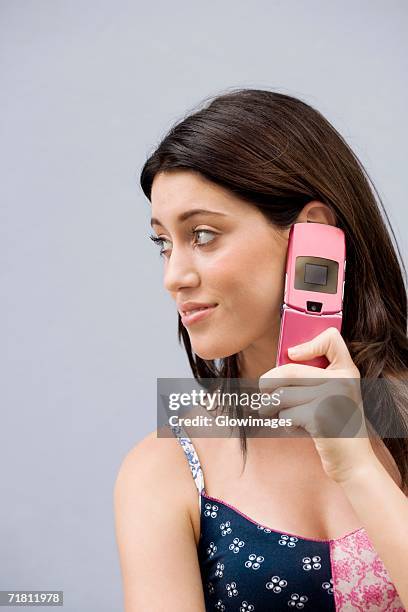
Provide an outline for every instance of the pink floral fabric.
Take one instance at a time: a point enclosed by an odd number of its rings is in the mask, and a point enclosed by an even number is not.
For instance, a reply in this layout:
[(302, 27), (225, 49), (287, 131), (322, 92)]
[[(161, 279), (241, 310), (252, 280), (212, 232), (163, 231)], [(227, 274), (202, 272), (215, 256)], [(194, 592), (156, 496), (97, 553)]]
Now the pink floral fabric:
[(334, 595), (337, 612), (353, 612), (357, 611), (366, 612), (406, 612), (400, 600), (399, 596), (383, 563), (376, 552), (365, 530), (361, 529), (340, 539), (330, 540), (330, 546)]

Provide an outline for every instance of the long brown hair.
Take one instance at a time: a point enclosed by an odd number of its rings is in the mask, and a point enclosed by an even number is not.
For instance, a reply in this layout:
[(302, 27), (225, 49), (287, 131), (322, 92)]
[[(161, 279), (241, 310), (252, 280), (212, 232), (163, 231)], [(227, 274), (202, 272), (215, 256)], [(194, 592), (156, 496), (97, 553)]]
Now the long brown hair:
[[(347, 270), (344, 300), (342, 334), (352, 358), (362, 377), (393, 380), (405, 375), (408, 363), (406, 270), (390, 222), (378, 192), (364, 167), (343, 138), (321, 113), (300, 99), (268, 90), (238, 89), (217, 96), (202, 108), (186, 116), (173, 126), (144, 164), (140, 179), (142, 190), (150, 201), (153, 178), (160, 172), (180, 169), (196, 171), (207, 179), (229, 190), (258, 209), (277, 227), (287, 229), (294, 223), (299, 213), (309, 201), (316, 199), (328, 205), (335, 214), (338, 226), (346, 233)], [(401, 387), (397, 392), (382, 394), (378, 406), (383, 432), (388, 423), (405, 437), (382, 437), (398, 466), (404, 487), (408, 487), (408, 398)], [(183, 342), (195, 380), (217, 377), (238, 379), (240, 375), (237, 354), (216, 360), (206, 361), (193, 353), (188, 333), (178, 314), (178, 340)], [(245, 462), (247, 450), (245, 429), (240, 428), (241, 446)], [(394, 239), (394, 246), (380, 211), (380, 206)]]

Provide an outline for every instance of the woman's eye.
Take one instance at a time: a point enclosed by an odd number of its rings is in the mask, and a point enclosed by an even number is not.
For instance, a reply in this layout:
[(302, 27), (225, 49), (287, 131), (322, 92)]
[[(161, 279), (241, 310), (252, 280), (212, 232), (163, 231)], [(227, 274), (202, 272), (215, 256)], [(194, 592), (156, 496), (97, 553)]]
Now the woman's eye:
[[(160, 253), (161, 257), (169, 248), (163, 248), (164, 244), (167, 243), (171, 244), (171, 241), (164, 238), (157, 237), (153, 235), (150, 235), (150, 239), (156, 244), (161, 245)], [(199, 229), (197, 230), (192, 230), (191, 235), (196, 237), (201, 234), (208, 234), (215, 235), (215, 232), (207, 229)], [(214, 238), (210, 238), (202, 243), (194, 242), (195, 246), (204, 246)]]
[(157, 244), (162, 247), (161, 248), (159, 254), (162, 255), (168, 249), (163, 249), (163, 243), (167, 242), (171, 242), (163, 238), (157, 237), (153, 235), (150, 235), (150, 239), (156, 244)]
[[(212, 234), (214, 235), (215, 233), (210, 230), (204, 229), (197, 229), (199, 230), (194, 230), (192, 233), (197, 236), (198, 234), (203, 233)], [(213, 239), (211, 239), (207, 241), (202, 244), (207, 244), (207, 242), (209, 242)]]

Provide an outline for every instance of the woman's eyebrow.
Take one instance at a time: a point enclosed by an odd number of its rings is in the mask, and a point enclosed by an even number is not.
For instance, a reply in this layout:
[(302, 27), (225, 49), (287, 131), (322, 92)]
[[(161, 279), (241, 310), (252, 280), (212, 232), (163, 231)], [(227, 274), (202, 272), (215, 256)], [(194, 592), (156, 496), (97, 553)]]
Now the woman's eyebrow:
[[(211, 215), (228, 216), (224, 213), (223, 213), (206, 209), (192, 209), (180, 214), (177, 219), (179, 222), (183, 222), (189, 218), (196, 215), (200, 214), (205, 215)], [(150, 222), (150, 226), (159, 225), (163, 227), (165, 226), (157, 219), (153, 217)]]

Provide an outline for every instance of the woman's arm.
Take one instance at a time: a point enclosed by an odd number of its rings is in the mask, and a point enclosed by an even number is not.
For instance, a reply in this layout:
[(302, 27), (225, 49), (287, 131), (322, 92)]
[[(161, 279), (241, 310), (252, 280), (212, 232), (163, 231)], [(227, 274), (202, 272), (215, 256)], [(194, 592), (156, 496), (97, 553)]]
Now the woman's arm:
[(126, 456), (119, 470), (114, 489), (114, 503), (116, 534), (123, 582), (125, 612), (139, 612), (164, 610), (168, 612), (205, 612), (204, 598), (194, 532), (177, 470), (169, 455), (170, 445), (175, 442), (164, 438), (156, 438), (155, 432), (147, 437)]
[(404, 606), (408, 611), (408, 501), (406, 497), (378, 459), (374, 459), (373, 461), (350, 474), (344, 481), (339, 482), (363, 525), (375, 549), (385, 566)]

